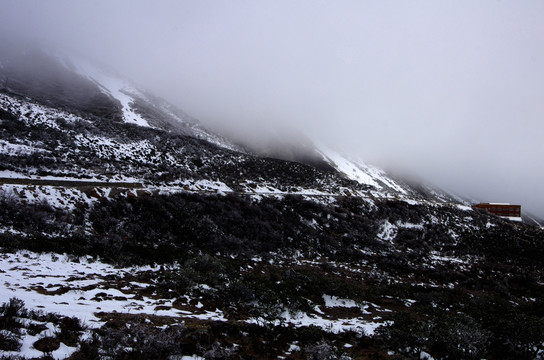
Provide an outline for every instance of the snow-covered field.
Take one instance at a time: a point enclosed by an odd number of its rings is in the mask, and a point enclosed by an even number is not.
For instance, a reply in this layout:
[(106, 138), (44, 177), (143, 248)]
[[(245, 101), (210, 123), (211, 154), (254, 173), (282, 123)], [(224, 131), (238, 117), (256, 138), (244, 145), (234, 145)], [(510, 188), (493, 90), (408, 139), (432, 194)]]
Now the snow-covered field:
[[(102, 326), (102, 322), (96, 314), (100, 312), (116, 312), (137, 313), (171, 316), (178, 316), (184, 313), (173, 308), (170, 302), (142, 295), (141, 290), (150, 285), (137, 282), (133, 279), (143, 272), (151, 272), (156, 269), (149, 267), (117, 268), (99, 261), (94, 261), (89, 257), (78, 258), (52, 253), (46, 253), (40, 254), (28, 251), (19, 251), (15, 253), (0, 253), (0, 298), (5, 299), (16, 297), (24, 301), (29, 308), (37, 308), (67, 316), (76, 316), (91, 326)], [(222, 318), (222, 314), (213, 314), (210, 318)]]
[[(38, 334), (34, 335), (26, 333), (22, 340), (21, 347), (19, 351), (0, 351), (0, 354), (7, 356), (13, 355), (14, 356), (23, 356), (26, 358), (42, 358), (44, 354), (43, 352), (34, 348), (33, 344), (43, 336)], [(51, 352), (51, 356), (55, 359), (65, 359), (74, 353), (78, 349), (75, 347), (68, 346), (61, 342), (59, 348)], [(49, 335), (59, 331), (58, 327), (49, 322), (44, 325), (47, 327), (46, 333)]]
[[(175, 306), (172, 300), (161, 299), (146, 290), (153, 285), (153, 273), (157, 271), (157, 267), (137, 267), (119, 268), (94, 260), (90, 257), (74, 257), (53, 253), (36, 253), (28, 251), (19, 251), (15, 253), (0, 252), (0, 298), (2, 303), (12, 298), (23, 300), (27, 308), (70, 317), (76, 317), (91, 328), (98, 328), (106, 322), (100, 318), (101, 313), (124, 313), (129, 314), (165, 316), (181, 323), (187, 318), (215, 321), (227, 321), (221, 310), (207, 310), (199, 303), (187, 296), (178, 300)], [(29, 357), (44, 356), (41, 352), (33, 348), (32, 344), (43, 335), (23, 334), (22, 350), (12, 353)], [(61, 344), (60, 348), (51, 354), (56, 359), (64, 359), (77, 349)], [(47, 323), (51, 335), (58, 330), (53, 323)], [(137, 281), (142, 278), (150, 280), (146, 282)]]
[[(0, 298), (5, 300), (15, 297), (23, 300), (28, 307), (52, 312), (71, 317), (78, 317), (92, 327), (98, 327), (104, 324), (99, 314), (112, 312), (145, 314), (206, 320), (226, 321), (225, 315), (218, 309), (205, 309), (201, 303), (187, 295), (178, 299), (178, 303), (193, 304), (194, 311), (189, 311), (187, 306), (176, 306), (172, 301), (158, 298), (152, 293), (148, 294), (147, 289), (155, 286), (153, 274), (161, 269), (152, 266), (118, 268), (89, 257), (76, 257), (63, 254), (49, 253), (39, 253), (21, 250), (14, 253), (0, 252)], [(374, 325), (360, 319), (340, 320), (324, 320), (314, 316), (313, 320), (303, 313), (291, 317), (286, 313), (284, 317), (288, 323), (298, 326), (313, 324), (335, 332), (358, 328), (371, 329)], [(351, 300), (328, 296), (324, 299), (326, 307), (361, 307), (364, 311), (366, 304), (356, 304)], [(370, 304), (375, 308), (379, 309), (378, 305)]]
[[(13, 253), (0, 251), (0, 299), (7, 300), (14, 297), (24, 301), (26, 308), (78, 318), (91, 329), (101, 327), (105, 322), (102, 315), (112, 313), (170, 317), (174, 322), (182, 323), (187, 319), (196, 319), (210, 321), (227, 321), (227, 316), (219, 309), (206, 309), (203, 299), (195, 299), (188, 295), (172, 299), (162, 299), (152, 289), (155, 284), (156, 274), (161, 268), (151, 266), (118, 268), (89, 257), (77, 257), (54, 253), (38, 253), (23, 250)], [(361, 331), (369, 335), (373, 334), (376, 328), (384, 323), (378, 312), (389, 312), (372, 303), (359, 304), (349, 299), (342, 299), (332, 296), (324, 296), (324, 305), (316, 306), (311, 314), (299, 312), (294, 315), (284, 310), (273, 323), (277, 326), (317, 326), (328, 332)], [(20, 354), (26, 356), (39, 356), (40, 352), (31, 346), (39, 337), (26, 334), (23, 339), (23, 345)], [(329, 312), (339, 308), (345, 308), (360, 311), (361, 316), (332, 316)], [(63, 345), (53, 353), (53, 357), (58, 359), (66, 357), (77, 349)], [(264, 323), (262, 317), (242, 320), (251, 323)], [(55, 324), (47, 324), (52, 334), (55, 330)], [(374, 312), (367, 311), (370, 306)]]

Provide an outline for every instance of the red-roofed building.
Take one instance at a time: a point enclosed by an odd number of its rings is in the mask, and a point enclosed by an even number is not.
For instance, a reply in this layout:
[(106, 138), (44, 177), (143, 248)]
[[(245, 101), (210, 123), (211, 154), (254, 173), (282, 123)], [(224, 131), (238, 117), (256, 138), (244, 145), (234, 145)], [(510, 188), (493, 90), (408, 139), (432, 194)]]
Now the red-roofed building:
[(521, 217), (521, 205), (514, 205), (506, 203), (482, 203), (471, 206), (474, 209), (482, 209), (487, 211), (495, 215), (506, 217)]

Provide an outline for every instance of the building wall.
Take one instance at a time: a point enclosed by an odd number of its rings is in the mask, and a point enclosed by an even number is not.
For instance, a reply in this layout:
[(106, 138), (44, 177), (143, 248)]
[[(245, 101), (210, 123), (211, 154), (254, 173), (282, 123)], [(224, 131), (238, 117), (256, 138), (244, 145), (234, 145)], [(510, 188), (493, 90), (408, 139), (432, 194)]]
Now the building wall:
[(521, 217), (521, 205), (501, 204), (486, 203), (482, 203), (473, 206), (473, 208), (484, 209), (491, 213), (499, 216), (516, 217)]

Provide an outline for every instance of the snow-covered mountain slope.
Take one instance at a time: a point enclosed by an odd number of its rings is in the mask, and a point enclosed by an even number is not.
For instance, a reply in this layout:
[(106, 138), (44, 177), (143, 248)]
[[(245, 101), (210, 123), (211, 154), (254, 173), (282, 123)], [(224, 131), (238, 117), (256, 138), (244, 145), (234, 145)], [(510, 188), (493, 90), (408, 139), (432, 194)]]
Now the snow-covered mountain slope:
[(325, 162), (349, 179), (375, 188), (377, 194), (384, 196), (388, 196), (392, 195), (398, 198), (405, 199), (420, 199), (443, 203), (449, 203), (463, 205), (469, 205), (470, 203), (455, 194), (448, 192), (437, 187), (420, 181), (420, 182), (409, 181), (398, 176), (394, 176), (379, 168), (368, 164), (359, 158), (343, 154), (320, 141), (314, 141), (315, 145), (315, 152), (321, 156)]
[(402, 186), (389, 177), (387, 175), (383, 170), (368, 165), (361, 161), (354, 161), (327, 146), (322, 143), (316, 143), (316, 151), (323, 156), (324, 160), (328, 162), (332, 166), (347, 177), (360, 183), (370, 185), (379, 190), (388, 190), (407, 195), (409, 190), (403, 188)]
[(316, 139), (311, 139), (298, 131), (285, 131), (277, 133), (270, 131), (263, 141), (258, 143), (265, 143), (264, 147), (249, 144), (248, 146), (251, 151), (260, 155), (304, 163), (318, 168), (336, 171), (345, 178), (371, 188), (374, 196), (384, 198), (395, 198), (416, 201), (430, 201), (439, 203), (467, 205), (471, 203), (454, 194), (422, 181), (410, 181), (400, 176), (391, 174), (378, 167), (369, 164), (357, 157), (346, 155), (330, 146), (324, 141)]
[[(104, 162), (108, 159), (127, 160), (148, 166), (162, 164), (189, 172), (200, 172), (203, 164), (208, 171), (210, 164), (219, 164), (213, 150), (204, 156), (199, 149), (191, 148), (191, 160), (179, 158), (190, 148), (164, 150), (163, 141), (141, 136), (137, 139), (126, 137), (120, 129), (113, 137), (105, 128), (120, 122), (155, 131), (199, 139), (236, 153), (231, 164), (235, 164), (247, 156), (268, 157), (301, 163), (324, 172), (337, 172), (342, 177), (362, 185), (350, 192), (356, 192), (366, 187), (371, 189), (373, 197), (399, 198), (414, 201), (430, 201), (443, 203), (468, 204), (459, 197), (431, 186), (405, 180), (391, 175), (382, 170), (359, 159), (344, 155), (319, 141), (312, 140), (296, 132), (270, 130), (270, 139), (251, 144), (251, 138), (245, 141), (233, 140), (206, 129), (200, 122), (169, 103), (141, 89), (115, 73), (78, 56), (36, 50), (18, 49), (12, 53), (6, 52), (0, 55), (0, 90), (6, 94), (1, 100), (28, 126), (39, 124), (69, 134), (83, 153), (92, 153)], [(2, 148), (5, 153), (13, 153), (17, 149), (29, 153), (41, 153), (43, 158), (51, 157), (51, 151), (38, 144), (21, 143), (20, 139), (13, 142), (3, 139)], [(58, 118), (65, 119), (68, 123), (81, 122), (95, 126), (94, 120), (101, 119), (100, 134), (87, 134), (72, 130), (66, 132), (54, 120)], [(96, 165), (82, 167), (79, 171), (91, 177), (99, 176), (107, 171), (96, 171)], [(279, 182), (262, 177), (258, 186), (279, 189)], [(235, 183), (252, 182), (259, 178), (253, 174)], [(140, 174), (157, 171), (140, 169), (139, 181), (149, 178)], [(219, 180), (210, 176), (217, 171), (207, 172), (204, 178), (211, 181)], [(322, 191), (313, 185), (311, 189), (299, 190), (313, 193)], [(133, 166), (127, 166), (128, 172), (125, 176), (134, 177)], [(116, 167), (109, 164), (104, 164), (103, 168)], [(320, 183), (321, 179), (315, 178), (313, 183)], [(328, 187), (324, 192), (331, 192), (332, 187)], [(74, 161), (80, 154), (73, 154)], [(231, 171), (228, 182), (233, 180)], [(235, 170), (240, 175), (245, 171)], [(336, 188), (346, 188), (345, 184)], [(103, 121), (109, 118), (110, 124)], [(90, 164), (97, 161), (89, 159)], [(223, 161), (223, 167), (229, 162)]]
[(240, 148), (227, 139), (206, 129), (196, 120), (167, 102), (150, 94), (134, 85), (129, 81), (87, 60), (78, 57), (65, 55), (57, 55), (61, 61), (67, 68), (92, 81), (106, 94), (118, 101), (121, 105), (122, 117), (125, 122), (147, 127), (153, 127), (181, 133), (203, 139), (217, 145), (228, 149), (241, 151)]
[(240, 138), (233, 135), (244, 147), (247, 151), (262, 157), (269, 157), (306, 164), (324, 170), (335, 171), (345, 178), (371, 188), (375, 197), (392, 197), (400, 199), (420, 200), (447, 203), (461, 204), (466, 205), (470, 203), (452, 193), (438, 188), (422, 181), (410, 181), (401, 176), (391, 174), (376, 166), (370, 165), (360, 158), (346, 155), (327, 144), (326, 140), (319, 139), (310, 137), (302, 131), (291, 128), (284, 128), (280, 130), (265, 126), (255, 135), (256, 130), (247, 132), (250, 136)]
[(0, 93), (1, 120), (0, 169), (11, 173), (10, 177), (26, 178), (39, 176), (65, 180), (82, 178), (93, 181), (116, 181), (144, 183), (157, 187), (182, 187), (188, 190), (199, 190), (199, 184), (203, 181), (223, 184), (218, 189), (227, 188), (234, 192), (258, 193), (262, 195), (270, 194), (339, 195), (364, 191), (366, 187), (342, 178), (332, 170), (321, 170), (299, 163), (263, 158), (217, 146), (197, 137), (179, 134), (170, 131), (91, 116), (82, 113), (76, 114), (40, 103), (19, 95)]
[(208, 130), (195, 119), (163, 100), (134, 85), (129, 81), (102, 66), (77, 56), (43, 51), (33, 48), (24, 48), (12, 47), (10, 51), (3, 51), (0, 55), (0, 89), (12, 94), (22, 96), (37, 103), (73, 113), (83, 113), (94, 116), (167, 131), (199, 138), (219, 146), (232, 150), (243, 151), (240, 147), (234, 144), (226, 138)]
[[(163, 100), (141, 89), (122, 77), (88, 60), (69, 54), (33, 50), (21, 59), (16, 53), (0, 55), (3, 66), (0, 70), (0, 78), (6, 78), (2, 86), (9, 94), (25, 98), (11, 101), (12, 104), (28, 101), (31, 110), (46, 106), (48, 114), (61, 111), (60, 117), (69, 118), (68, 114), (96, 116), (152, 129), (193, 137), (239, 153), (249, 152), (260, 157), (267, 156), (284, 160), (300, 162), (324, 171), (336, 171), (346, 178), (374, 189), (374, 196), (380, 197), (384, 196), (458, 203), (458, 199), (432, 187), (408, 183), (360, 160), (343, 155), (321, 142), (308, 139), (302, 134), (287, 131), (281, 132), (271, 129), (270, 139), (253, 144), (250, 139), (242, 142), (250, 146), (241, 146), (236, 142), (208, 130), (195, 119)], [(107, 152), (102, 158), (113, 156), (112, 148), (117, 155), (124, 148), (135, 154), (142, 153), (136, 149), (141, 145), (144, 152), (156, 152), (157, 147), (150, 145), (150, 141), (141, 139), (128, 146), (125, 141), (106, 139), (98, 141), (95, 136), (84, 138), (82, 134), (74, 135), (77, 142), (100, 154), (99, 148)], [(162, 153), (165, 157), (162, 161), (171, 166), (175, 163), (170, 153)], [(156, 154), (154, 159), (145, 160), (157, 163), (158, 159)], [(4, 144), (5, 149), (9, 149), (9, 144)]]
[(125, 122), (148, 127), (150, 126), (147, 120), (142, 117), (136, 110), (134, 106), (135, 100), (140, 92), (126, 81), (120, 78), (106, 73), (93, 66), (88, 62), (78, 58), (76, 62), (66, 57), (64, 62), (68, 69), (70, 69), (94, 82), (102, 91), (120, 102), (122, 111), (122, 117)]

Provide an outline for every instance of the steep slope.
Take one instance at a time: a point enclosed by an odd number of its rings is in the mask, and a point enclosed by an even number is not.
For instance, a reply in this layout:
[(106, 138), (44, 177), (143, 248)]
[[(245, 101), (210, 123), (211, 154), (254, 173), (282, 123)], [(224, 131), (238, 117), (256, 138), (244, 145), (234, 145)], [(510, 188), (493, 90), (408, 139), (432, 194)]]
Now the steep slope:
[(468, 205), (472, 203), (454, 194), (422, 181), (410, 181), (400, 176), (394, 176), (379, 168), (368, 164), (358, 158), (346, 155), (334, 149), (321, 140), (309, 138), (305, 133), (291, 129), (278, 130), (263, 128), (260, 135), (256, 135), (249, 130), (248, 140), (243, 138), (236, 140), (249, 152), (262, 156), (274, 157), (279, 159), (298, 162), (322, 169), (333, 170), (337, 172), (347, 179), (354, 181), (362, 185), (372, 187), (376, 197), (389, 197), (436, 202), (446, 204), (455, 204)]
[(223, 147), (235, 150), (241, 150), (225, 138), (207, 130), (195, 119), (161, 99), (151, 95), (133, 85), (128, 81), (99, 66), (77, 56), (47, 52), (31, 47), (12, 46), (2, 46), (4, 50), (0, 55), (0, 87), (16, 95), (26, 96), (36, 102), (73, 112), (86, 114), (147, 127), (152, 127), (194, 137), (201, 138)]
[(128, 81), (104, 69), (76, 56), (59, 53), (49, 53), (34, 49), (18, 49), (18, 51), (4, 53), (1, 60), (0, 78), (4, 78), (4, 89), (15, 95), (28, 97), (36, 103), (64, 109), (70, 113), (82, 113), (155, 129), (204, 140), (229, 150), (254, 153), (260, 157), (267, 156), (302, 163), (327, 171), (335, 170), (348, 179), (374, 188), (376, 196), (392, 196), (450, 203), (458, 203), (459, 199), (431, 186), (416, 184), (410, 184), (398, 178), (394, 178), (380, 169), (342, 155), (320, 142), (307, 139), (303, 141), (305, 135), (297, 136), (280, 133), (270, 138), (267, 146), (263, 146), (263, 140), (257, 145), (241, 146), (204, 128), (198, 121), (163, 100), (137, 88)]
[(128, 123), (132, 123), (140, 126), (153, 127), (195, 137), (204, 139), (219, 146), (240, 151), (238, 147), (225, 138), (203, 128), (198, 121), (165, 101), (150, 94), (136, 87), (120, 77), (107, 72), (102, 68), (96, 66), (85, 60), (80, 58), (57, 55), (69, 70), (73, 70), (80, 75), (92, 81), (106, 94), (117, 100), (121, 105), (123, 120)]
[(339, 172), (350, 179), (373, 187), (379, 192), (397, 197), (397, 198), (426, 200), (440, 203), (451, 204), (469, 205), (469, 202), (456, 195), (440, 189), (435, 186), (421, 182), (408, 181), (400, 177), (389, 174), (377, 167), (366, 164), (363, 160), (341, 154), (321, 142), (316, 142), (315, 151), (323, 157), (323, 159)]
[(355, 190), (364, 190), (364, 187), (341, 178), (335, 172), (320, 170), (298, 163), (261, 158), (227, 149), (198, 138), (168, 131), (100, 118), (78, 115), (39, 104), (20, 96), (12, 94), (0, 94), (0, 101), (3, 111), (2, 127), (3, 151), (0, 158), (4, 170), (19, 173), (18, 177), (44, 176), (97, 179), (105, 181), (122, 181), (128, 179), (156, 186), (181, 186), (191, 182), (204, 180), (220, 182), (232, 190), (242, 191), (251, 185), (253, 189), (262, 188), (269, 192), (279, 191), (286, 192), (319, 191), (340, 193), (342, 187), (350, 186)]
[(319, 144), (316, 148), (317, 152), (321, 154), (326, 161), (347, 177), (358, 182), (372, 186), (377, 189), (405, 195), (409, 195), (409, 190), (404, 188), (386, 175), (385, 172), (379, 169), (368, 165), (361, 161), (355, 161), (351, 160), (323, 144)]
[(33, 47), (26, 47), (22, 45), (2, 45), (0, 55), (0, 86), (3, 90), (22, 95), (49, 106), (74, 112), (80, 112), (117, 121), (121, 120), (121, 112), (120, 105), (116, 100), (105, 94), (93, 83), (71, 71), (67, 71), (61, 63), (51, 56)]

